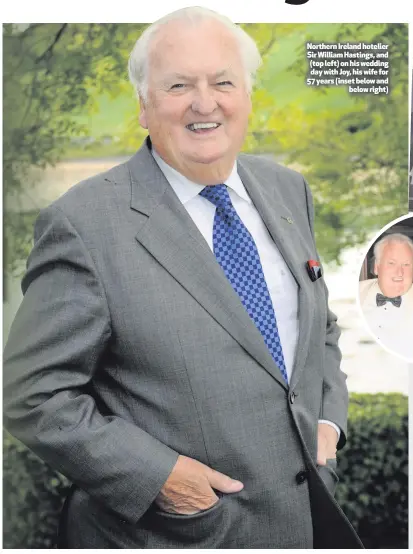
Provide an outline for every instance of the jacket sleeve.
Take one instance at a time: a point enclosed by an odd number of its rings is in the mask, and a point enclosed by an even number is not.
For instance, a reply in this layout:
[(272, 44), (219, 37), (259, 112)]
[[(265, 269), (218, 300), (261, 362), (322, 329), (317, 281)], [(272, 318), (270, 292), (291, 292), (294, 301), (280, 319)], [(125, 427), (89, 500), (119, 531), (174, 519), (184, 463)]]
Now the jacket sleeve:
[[(328, 302), (328, 291), (323, 278), (325, 290), (327, 320), (325, 340), (324, 364), (323, 398), (320, 410), (319, 420), (327, 420), (336, 424), (341, 430), (340, 437), (336, 449), (340, 449), (346, 444), (348, 403), (348, 392), (346, 382), (347, 375), (340, 370), (341, 354), (338, 343), (341, 332), (337, 322), (337, 316), (329, 309)], [(314, 210), (312, 196), (308, 184), (304, 181), (307, 203), (308, 218), (314, 242)]]
[(107, 505), (125, 519), (133, 522), (138, 520), (151, 504), (164, 484), (177, 460), (178, 454), (132, 423), (113, 415), (102, 415), (88, 389), (111, 339), (111, 320), (104, 290), (90, 255), (81, 238), (62, 211), (52, 206), (41, 212), (35, 226), (35, 245), (30, 255), (22, 285), (24, 297), (12, 326), (4, 354), (4, 422), (9, 431), (53, 467), (94, 497)]

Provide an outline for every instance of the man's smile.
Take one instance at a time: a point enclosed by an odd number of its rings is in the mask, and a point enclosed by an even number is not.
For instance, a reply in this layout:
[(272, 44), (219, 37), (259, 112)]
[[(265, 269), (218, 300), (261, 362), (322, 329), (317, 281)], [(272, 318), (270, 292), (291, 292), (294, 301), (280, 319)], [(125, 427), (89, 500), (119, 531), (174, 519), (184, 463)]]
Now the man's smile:
[(197, 134), (208, 134), (214, 131), (222, 125), (220, 123), (212, 122), (207, 122), (203, 123), (199, 122), (197, 123), (191, 123), (186, 126), (187, 129)]

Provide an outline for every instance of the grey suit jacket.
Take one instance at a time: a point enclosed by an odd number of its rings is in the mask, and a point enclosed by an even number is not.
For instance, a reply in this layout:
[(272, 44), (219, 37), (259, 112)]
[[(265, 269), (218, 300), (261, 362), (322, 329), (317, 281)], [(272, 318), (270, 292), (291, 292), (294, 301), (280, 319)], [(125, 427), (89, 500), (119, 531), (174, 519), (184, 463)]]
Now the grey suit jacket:
[[(147, 144), (128, 162), (75, 186), (40, 214), (35, 229), (35, 243), (22, 285), (25, 296), (13, 325), (5, 352), (4, 399), (6, 427), (30, 448), (76, 484), (66, 506), (61, 545), (75, 548), (138, 547), (275, 547), (358, 547), (361, 543), (332, 496), (337, 477), (332, 464), (322, 469), (315, 467), (318, 418), (333, 420), (342, 430), (340, 446), (345, 442), (347, 403), (345, 376), (339, 369), (338, 329), (334, 315), (328, 310), (324, 279), (311, 282), (304, 267), (307, 260), (316, 258), (311, 197), (307, 186), (301, 175), (263, 159), (246, 155), (239, 156), (239, 175), (299, 286), (299, 340), (290, 387), (286, 386), (262, 338), (204, 240), (153, 159)], [(194, 516), (169, 515), (157, 509), (153, 502), (181, 453), (245, 483), (241, 493), (221, 496), (217, 506)]]

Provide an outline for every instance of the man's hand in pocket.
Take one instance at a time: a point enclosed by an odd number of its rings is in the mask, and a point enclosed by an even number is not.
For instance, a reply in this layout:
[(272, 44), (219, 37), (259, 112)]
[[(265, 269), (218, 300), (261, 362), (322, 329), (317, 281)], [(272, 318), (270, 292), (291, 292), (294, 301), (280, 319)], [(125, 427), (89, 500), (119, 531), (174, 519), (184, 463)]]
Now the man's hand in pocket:
[(191, 458), (184, 456), (179, 456), (177, 462), (155, 501), (160, 508), (166, 512), (177, 514), (188, 515), (195, 514), (211, 507), (218, 502), (218, 498), (213, 489), (225, 493), (233, 493), (238, 492), (243, 489), (243, 484)]

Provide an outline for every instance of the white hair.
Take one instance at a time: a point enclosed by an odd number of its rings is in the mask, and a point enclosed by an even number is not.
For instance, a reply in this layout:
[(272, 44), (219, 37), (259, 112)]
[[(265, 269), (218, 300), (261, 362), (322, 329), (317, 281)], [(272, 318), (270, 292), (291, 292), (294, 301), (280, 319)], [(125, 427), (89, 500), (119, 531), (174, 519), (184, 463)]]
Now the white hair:
[(239, 26), (235, 24), (228, 18), (216, 12), (203, 7), (193, 6), (174, 11), (168, 14), (147, 27), (136, 42), (130, 54), (128, 66), (129, 78), (138, 96), (146, 102), (148, 91), (148, 69), (149, 51), (152, 40), (162, 26), (173, 20), (181, 20), (193, 24), (201, 23), (208, 20), (215, 20), (221, 23), (232, 33), (238, 44), (243, 65), (245, 69), (245, 79), (248, 92), (251, 92), (256, 72), (262, 62), (261, 56), (254, 40)]
[(376, 243), (374, 247), (374, 258), (376, 263), (380, 263), (380, 259), (382, 255), (384, 249), (386, 245), (393, 243), (406, 244), (410, 247), (413, 257), (413, 241), (407, 236), (401, 233), (392, 233), (385, 236)]

